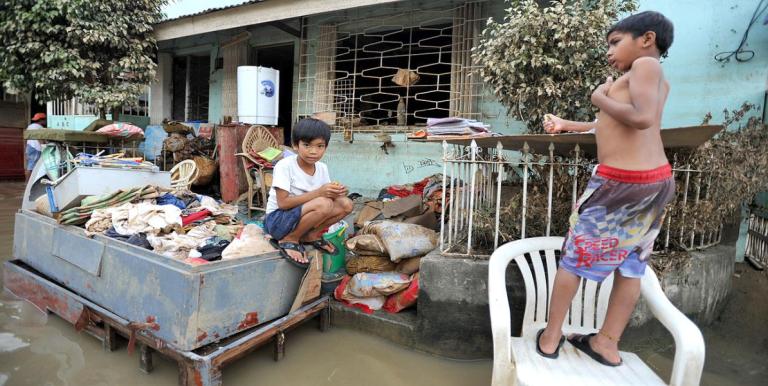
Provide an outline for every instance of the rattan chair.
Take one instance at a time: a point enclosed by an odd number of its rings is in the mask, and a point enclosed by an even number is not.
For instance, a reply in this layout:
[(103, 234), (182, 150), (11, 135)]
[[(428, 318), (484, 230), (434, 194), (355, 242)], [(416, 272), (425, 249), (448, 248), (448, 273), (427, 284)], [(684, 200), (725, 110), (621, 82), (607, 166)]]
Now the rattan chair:
[(235, 154), (241, 158), (248, 185), (247, 199), (249, 218), (253, 210), (266, 210), (266, 204), (268, 197), (268, 192), (272, 182), (271, 173), (254, 159), (253, 155), (270, 147), (277, 148), (279, 147), (277, 140), (264, 126), (254, 125), (249, 128), (243, 141), (242, 146), (242, 153)]
[(171, 170), (171, 188), (178, 190), (188, 190), (192, 184), (197, 178), (199, 174), (196, 163), (192, 160), (185, 160), (175, 165)]

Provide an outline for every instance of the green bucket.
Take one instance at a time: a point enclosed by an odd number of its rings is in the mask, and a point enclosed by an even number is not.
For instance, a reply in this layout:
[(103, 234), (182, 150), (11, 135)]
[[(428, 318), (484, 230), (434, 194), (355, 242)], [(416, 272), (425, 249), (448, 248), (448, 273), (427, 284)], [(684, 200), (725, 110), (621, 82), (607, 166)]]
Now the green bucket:
[(335, 273), (345, 267), (345, 259), (347, 251), (344, 238), (345, 233), (348, 226), (347, 223), (342, 220), (336, 227), (338, 228), (323, 235), (323, 238), (331, 243), (336, 247), (337, 253), (332, 255), (331, 254), (323, 253), (323, 272), (330, 273)]

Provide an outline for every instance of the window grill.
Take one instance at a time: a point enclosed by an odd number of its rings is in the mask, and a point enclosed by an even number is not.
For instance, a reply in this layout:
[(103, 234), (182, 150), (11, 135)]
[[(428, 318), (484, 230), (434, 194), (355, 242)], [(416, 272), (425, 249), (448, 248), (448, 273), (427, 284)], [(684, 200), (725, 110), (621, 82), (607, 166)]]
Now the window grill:
[[(410, 132), (425, 124), (427, 118), (457, 116), (473, 119), (480, 119), (479, 101), (484, 91), (482, 83), (471, 60), (471, 51), (486, 21), (482, 13), (482, 1), (448, 6), (441, 3), (439, 9), (404, 5), (377, 6), (375, 10), (367, 8), (305, 19), (302, 28), (302, 45), (295, 119), (322, 112), (327, 116), (335, 117), (334, 131), (344, 133), (351, 138), (352, 132)], [(398, 120), (398, 104), (401, 110)]]

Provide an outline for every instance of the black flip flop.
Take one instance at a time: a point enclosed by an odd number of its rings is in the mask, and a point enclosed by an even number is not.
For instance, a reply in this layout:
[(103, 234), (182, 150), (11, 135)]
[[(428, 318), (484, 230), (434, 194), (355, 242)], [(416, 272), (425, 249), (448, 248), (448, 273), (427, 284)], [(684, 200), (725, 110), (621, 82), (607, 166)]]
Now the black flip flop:
[[(333, 244), (326, 240), (321, 238), (317, 240), (301, 243), (305, 245), (310, 245), (317, 249), (321, 250), (324, 253), (331, 255), (335, 255), (338, 251), (337, 247)], [(333, 250), (333, 252), (328, 252), (324, 247), (331, 247)]]
[(606, 366), (613, 367), (619, 366), (623, 364), (623, 360), (621, 360), (617, 363), (611, 362), (607, 360), (600, 354), (594, 351), (590, 346), (589, 342), (592, 337), (596, 335), (596, 333), (592, 333), (587, 335), (577, 334), (573, 337), (569, 337), (568, 340), (574, 347), (583, 352), (589, 356), (596, 361)]
[(559, 356), (559, 351), (565, 341), (565, 337), (561, 335), (558, 345), (553, 353), (545, 353), (541, 350), (540, 345), (540, 338), (545, 329), (540, 329), (536, 335), (536, 350), (538, 354), (546, 358), (553, 359), (557, 359)]
[(270, 239), (270, 244), (274, 247), (278, 249), (282, 257), (290, 263), (295, 266), (302, 269), (307, 269), (309, 266), (309, 262), (303, 263), (293, 259), (286, 251), (286, 249), (294, 250), (300, 252), (304, 255), (304, 249), (302, 245), (297, 243), (289, 242), (283, 242), (281, 243), (274, 239)]

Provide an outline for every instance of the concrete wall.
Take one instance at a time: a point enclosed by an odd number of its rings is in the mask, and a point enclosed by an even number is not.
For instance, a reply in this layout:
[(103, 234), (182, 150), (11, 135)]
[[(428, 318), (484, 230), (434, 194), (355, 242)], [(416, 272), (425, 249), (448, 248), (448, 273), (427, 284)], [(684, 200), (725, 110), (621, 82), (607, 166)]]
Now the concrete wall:
[(158, 55), (158, 64), (155, 81), (150, 84), (149, 103), (150, 101), (150, 124), (161, 124), (164, 118), (170, 118), (172, 103), (171, 99), (172, 75), (172, 56), (168, 53), (160, 52)]

